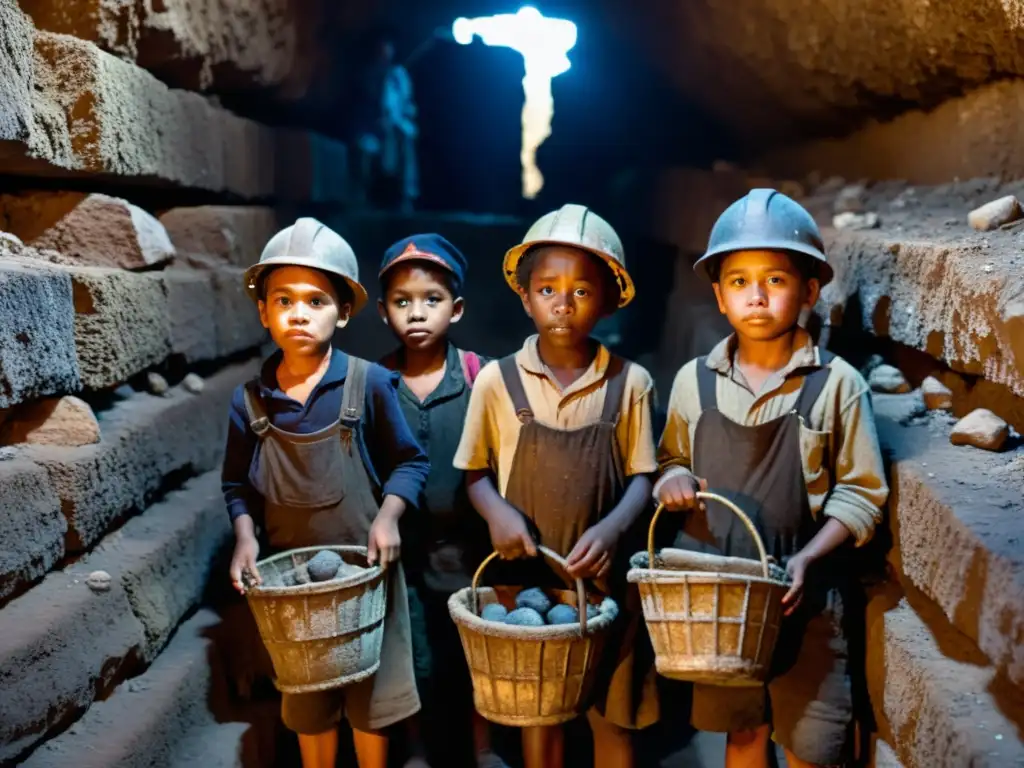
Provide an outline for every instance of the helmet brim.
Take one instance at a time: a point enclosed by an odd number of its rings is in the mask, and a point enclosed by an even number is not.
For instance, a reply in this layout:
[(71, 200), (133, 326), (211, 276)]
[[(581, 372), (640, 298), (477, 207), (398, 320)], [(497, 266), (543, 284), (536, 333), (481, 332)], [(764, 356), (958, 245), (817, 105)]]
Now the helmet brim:
[(259, 302), (258, 287), (261, 276), (269, 269), (284, 266), (298, 266), (314, 269), (342, 279), (348, 286), (352, 293), (352, 298), (350, 316), (354, 316), (365, 307), (368, 300), (367, 290), (358, 282), (339, 272), (326, 268), (321, 260), (296, 257), (277, 257), (263, 261), (248, 268), (244, 274), (244, 287), (249, 297), (255, 302)]
[(819, 284), (823, 287), (832, 281), (834, 275), (834, 271), (821, 251), (811, 246), (802, 246), (791, 241), (777, 241), (769, 239), (752, 239), (748, 241), (730, 241), (727, 246), (718, 248), (710, 249), (695, 262), (693, 268), (694, 272), (705, 279), (711, 282), (711, 276), (708, 269), (711, 260), (732, 253), (743, 251), (757, 251), (770, 250), (797, 253), (812, 258), (817, 267)]
[(561, 246), (578, 249), (590, 253), (599, 258), (610, 268), (616, 280), (619, 296), (617, 308), (621, 309), (630, 303), (635, 296), (635, 286), (628, 272), (621, 263), (602, 251), (581, 244), (552, 239), (550, 240), (536, 240), (520, 244), (507, 251), (503, 264), (503, 269), (506, 282), (516, 293), (521, 293), (523, 289), (518, 281), (516, 273), (520, 262), (525, 253), (532, 248), (544, 246)]

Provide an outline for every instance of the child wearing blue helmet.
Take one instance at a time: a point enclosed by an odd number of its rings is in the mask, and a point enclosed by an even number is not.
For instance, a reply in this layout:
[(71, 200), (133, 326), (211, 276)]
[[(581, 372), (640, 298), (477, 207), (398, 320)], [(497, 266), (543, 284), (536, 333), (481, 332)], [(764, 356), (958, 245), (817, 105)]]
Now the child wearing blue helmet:
[(667, 422), (659, 447), (660, 477), (652, 493), (666, 508), (687, 512), (680, 545), (740, 557), (756, 557), (753, 541), (727, 510), (698, 503), (695, 493), (705, 487), (734, 500), (755, 521), (769, 553), (785, 566), (792, 584), (783, 601), (785, 614), (768, 683), (760, 688), (727, 688), (695, 684), (692, 720), (697, 729), (727, 733), (726, 767), (768, 767), (771, 737), (785, 749), (789, 767), (844, 765), (853, 759), (854, 726), (849, 639), (859, 604), (852, 564), (855, 549), (870, 540), (888, 494), (867, 383), (850, 364), (816, 345), (798, 320), (815, 305), (821, 288), (832, 278), (819, 231), (810, 214), (795, 201), (772, 189), (756, 189), (734, 203), (717, 219), (707, 251), (694, 268), (712, 283), (718, 305), (735, 331), (707, 355), (690, 362), (677, 373), (670, 397)]

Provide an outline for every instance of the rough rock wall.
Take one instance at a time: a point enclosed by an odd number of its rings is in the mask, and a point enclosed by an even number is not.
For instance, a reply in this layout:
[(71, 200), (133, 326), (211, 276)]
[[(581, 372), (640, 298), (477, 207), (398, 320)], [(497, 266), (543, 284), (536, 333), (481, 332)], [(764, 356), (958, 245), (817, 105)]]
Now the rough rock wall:
[(1024, 7), (1020, 0), (983, 0), (969, 3), (910, 0), (902, 3), (786, 0), (699, 0), (694, 2), (655, 0), (637, 5), (607, 2), (611, 17), (647, 42), (652, 55), (680, 88), (739, 137), (749, 152), (806, 137), (846, 134), (866, 118), (891, 116), (915, 107), (930, 108), (968, 89), (1002, 78), (1024, 75), (1024, 52), (1019, 43)]
[[(274, 710), (229, 699), (219, 658), (231, 629), (208, 610), (181, 624), (207, 596), (222, 592), (230, 530), (218, 484), (229, 400), (236, 386), (255, 375), (265, 332), (242, 288), (242, 273), (280, 224), (279, 206), (342, 201), (348, 192), (344, 145), (300, 130), (282, 131), (236, 116), (199, 93), (170, 87), (145, 68), (177, 67), (186, 59), (214, 78), (244, 75), (252, 88), (283, 84), (302, 53), (283, 14), (286, 3), (24, 3), (37, 17), (36, 24), (11, 0), (0, 0), (0, 176), (7, 176), (0, 202), (0, 569), (0, 765), (129, 765), (133, 762), (273, 765), (278, 721)], [(182, 201), (169, 211), (153, 206), (161, 198)], [(181, 78), (176, 84), (198, 89), (212, 83)], [(110, 53), (125, 38), (136, 48)], [(74, 189), (61, 189), (61, 180), (74, 176)], [(137, 691), (149, 692), (140, 708)]]

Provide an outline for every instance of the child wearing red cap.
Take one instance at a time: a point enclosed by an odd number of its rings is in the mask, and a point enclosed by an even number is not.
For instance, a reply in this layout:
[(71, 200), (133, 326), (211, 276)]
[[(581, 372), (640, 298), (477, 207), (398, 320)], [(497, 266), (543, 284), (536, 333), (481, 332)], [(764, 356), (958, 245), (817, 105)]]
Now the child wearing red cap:
[(469, 675), (456, 627), (448, 615), (447, 602), (452, 593), (467, 586), (484, 553), (487, 533), (467, 498), (464, 473), (451, 464), (462, 432), (471, 389), (482, 361), (475, 353), (457, 349), (448, 336), (451, 326), (461, 320), (466, 306), (461, 294), (467, 268), (465, 256), (451, 243), (439, 234), (425, 233), (404, 238), (386, 249), (379, 272), (381, 295), (377, 310), (402, 345), (380, 362), (401, 374), (398, 393), (400, 405), (412, 432), (429, 457), (430, 466), (421, 513), (416, 522), (409, 521), (404, 560), (410, 582), (409, 599), (417, 680), (424, 708), (419, 717), (409, 721), (411, 759), (407, 766), (423, 765), (428, 756), (434, 766), (502, 766), (490, 748), (488, 724), (473, 711)]

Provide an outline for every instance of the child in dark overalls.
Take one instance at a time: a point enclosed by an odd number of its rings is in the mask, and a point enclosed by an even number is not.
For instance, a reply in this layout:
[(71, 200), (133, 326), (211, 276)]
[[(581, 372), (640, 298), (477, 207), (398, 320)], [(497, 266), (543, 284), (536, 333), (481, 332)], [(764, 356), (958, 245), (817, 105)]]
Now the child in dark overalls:
[(406, 508), (418, 506), (429, 470), (428, 460), (409, 432), (399, 406), (393, 373), (332, 348), (332, 337), (367, 300), (366, 290), (358, 283), (356, 258), (344, 239), (314, 219), (304, 217), (269, 240), (258, 263), (245, 273), (246, 288), (279, 350), (266, 361), (259, 377), (234, 391), (223, 472), (223, 489), (237, 540), (230, 570), (235, 588), (244, 592), (243, 571), (259, 582), (256, 563), (260, 550), (279, 551), (308, 546), (351, 544), (367, 545), (370, 560), (388, 568), (388, 599), (379, 672), (368, 680), (340, 689), (316, 693), (283, 695), (282, 717), (286, 726), (298, 733), (305, 768), (334, 768), (338, 743), (337, 725), (343, 712), (351, 724), (360, 768), (385, 768), (388, 742), (383, 729), (416, 713), (420, 707), (413, 671), (408, 604), (399, 556), (400, 540), (398, 522)]
[(695, 684), (692, 719), (697, 729), (728, 733), (726, 766), (768, 766), (769, 737), (784, 747), (789, 767), (843, 765), (852, 759), (854, 723), (849, 640), (861, 616), (851, 554), (871, 538), (888, 493), (867, 384), (856, 370), (840, 358), (816, 346), (798, 320), (815, 305), (820, 288), (832, 278), (816, 223), (799, 204), (774, 190), (757, 188), (728, 208), (713, 227), (708, 250), (694, 269), (712, 282), (719, 306), (736, 332), (705, 357), (686, 364), (675, 378), (658, 458), (663, 471), (653, 494), (670, 509), (688, 509), (681, 545), (747, 558), (758, 557), (748, 533), (727, 509), (695, 503), (694, 493), (705, 487), (734, 500), (756, 522), (769, 554), (785, 565), (793, 584), (784, 598), (785, 613), (768, 686), (743, 690)]
[[(454, 466), (468, 470), (469, 498), (488, 525), (493, 546), (505, 560), (534, 556), (539, 542), (567, 559), (572, 577), (594, 579), (600, 590), (617, 598), (620, 610), (593, 708), (587, 713), (594, 734), (595, 765), (620, 767), (633, 765), (631, 730), (648, 726), (658, 719), (653, 657), (635, 593), (628, 595), (625, 574), (629, 547), (617, 547), (649, 504), (650, 474), (656, 467), (651, 420), (652, 379), (645, 369), (611, 354), (589, 336), (599, 319), (632, 300), (635, 288), (625, 268), (620, 239), (608, 224), (583, 206), (567, 205), (534, 223), (522, 244), (506, 253), (503, 272), (538, 329), (516, 354), (485, 366), (476, 382)], [(524, 757), (528, 768), (558, 768), (564, 759), (561, 727), (523, 728)], [(517, 566), (521, 581), (502, 581), (533, 586), (535, 568)]]
[(472, 574), (486, 552), (486, 529), (470, 504), (465, 489), (465, 473), (452, 464), (461, 433), (474, 380), (482, 364), (479, 355), (456, 348), (448, 339), (449, 327), (463, 318), (462, 290), (468, 265), (463, 254), (441, 235), (428, 233), (406, 237), (386, 249), (379, 273), (381, 292), (378, 311), (402, 346), (381, 361), (382, 365), (401, 374), (398, 392), (403, 414), (418, 443), (426, 450), (431, 464), (418, 524), (407, 532), (403, 558), (409, 580), (409, 595), (415, 665), (423, 707), (421, 715), (408, 721), (412, 757), (406, 766), (423, 765), (428, 754), (434, 766), (502, 766), (490, 748), (488, 724), (473, 710), (470, 677), (457, 630), (446, 606), (450, 594), (470, 584)]

